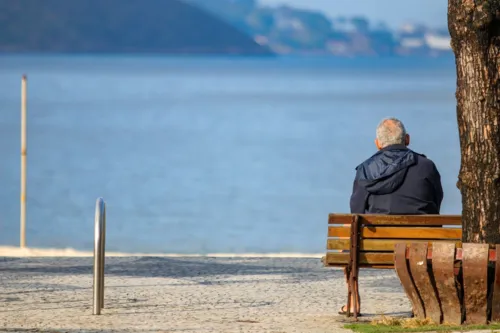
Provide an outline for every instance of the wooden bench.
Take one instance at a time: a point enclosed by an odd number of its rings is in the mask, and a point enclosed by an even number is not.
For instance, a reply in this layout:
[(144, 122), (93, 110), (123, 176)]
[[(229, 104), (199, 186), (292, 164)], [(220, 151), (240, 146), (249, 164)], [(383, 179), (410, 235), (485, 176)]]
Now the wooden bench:
[[(428, 243), (431, 247), (433, 242), (456, 242), (457, 246), (461, 246), (462, 230), (460, 215), (363, 215), (341, 214), (329, 214), (328, 229), (327, 252), (323, 260), (324, 265), (328, 267), (346, 267), (348, 287), (347, 316), (350, 316), (351, 294), (358, 291), (358, 278), (357, 273), (359, 268), (390, 269), (395, 269), (394, 251), (396, 243)], [(357, 308), (356, 297), (352, 307)], [(353, 317), (357, 318), (356, 310)]]

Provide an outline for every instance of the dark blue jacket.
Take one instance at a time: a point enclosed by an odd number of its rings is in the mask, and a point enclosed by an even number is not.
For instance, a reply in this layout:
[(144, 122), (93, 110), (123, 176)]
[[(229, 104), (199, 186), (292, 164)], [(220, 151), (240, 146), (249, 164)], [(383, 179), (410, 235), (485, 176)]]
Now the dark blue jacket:
[(356, 173), (350, 202), (351, 214), (382, 214), (405, 215), (428, 214), (439, 214), (443, 195), (440, 175), (434, 163), (423, 155), (416, 153), (402, 145), (392, 145), (380, 150), (356, 168)]

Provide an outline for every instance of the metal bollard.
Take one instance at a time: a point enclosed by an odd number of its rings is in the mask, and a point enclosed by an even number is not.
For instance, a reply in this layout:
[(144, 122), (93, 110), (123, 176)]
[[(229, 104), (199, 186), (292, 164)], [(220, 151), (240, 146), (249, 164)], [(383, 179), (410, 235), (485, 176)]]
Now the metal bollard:
[(93, 315), (101, 315), (101, 309), (104, 308), (104, 278), (105, 256), (105, 246), (106, 212), (105, 203), (102, 198), (98, 198), (96, 203), (95, 214), (94, 252), (94, 261), (93, 284)]

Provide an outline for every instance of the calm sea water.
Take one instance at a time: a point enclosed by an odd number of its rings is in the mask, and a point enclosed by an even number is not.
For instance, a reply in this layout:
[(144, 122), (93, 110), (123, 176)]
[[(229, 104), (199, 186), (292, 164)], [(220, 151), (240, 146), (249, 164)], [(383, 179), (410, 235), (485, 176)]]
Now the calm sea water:
[(455, 75), (453, 59), (380, 59), (376, 60), (187, 58), (135, 57), (32, 57), (0, 57), (0, 239), (0, 245), (19, 245), (20, 123), (20, 77), (25, 72), (29, 79), (27, 244), (34, 247), (68, 247), (84, 250), (92, 250), (94, 205), (97, 197), (102, 196), (107, 202), (107, 246), (109, 250), (127, 252), (211, 253), (216, 252), (323, 252), (325, 247), (327, 213), (347, 212), (355, 166), (375, 152), (373, 143), (375, 128), (381, 117), (394, 116), (403, 119), (412, 137), (411, 147), (433, 159), (441, 172), (445, 193), (442, 213), (460, 213), (460, 195), (455, 186), (460, 159), (455, 113)]

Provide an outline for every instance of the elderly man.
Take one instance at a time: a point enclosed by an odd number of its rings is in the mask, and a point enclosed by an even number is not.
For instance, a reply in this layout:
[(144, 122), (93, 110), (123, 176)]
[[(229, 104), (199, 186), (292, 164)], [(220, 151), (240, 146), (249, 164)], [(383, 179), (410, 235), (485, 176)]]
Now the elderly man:
[[(351, 213), (356, 214), (391, 214), (402, 215), (439, 214), (443, 195), (440, 175), (434, 163), (424, 155), (415, 152), (407, 148), (410, 142), (410, 137), (407, 133), (402, 122), (395, 118), (386, 118), (377, 126), (375, 144), (379, 151), (369, 158), (357, 167), (350, 203)], [(355, 290), (358, 301), (358, 313), (359, 311), (359, 291)], [(343, 306), (340, 313), (346, 313), (346, 306)]]

